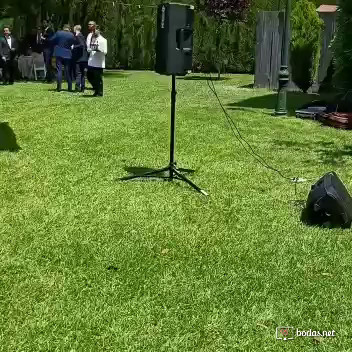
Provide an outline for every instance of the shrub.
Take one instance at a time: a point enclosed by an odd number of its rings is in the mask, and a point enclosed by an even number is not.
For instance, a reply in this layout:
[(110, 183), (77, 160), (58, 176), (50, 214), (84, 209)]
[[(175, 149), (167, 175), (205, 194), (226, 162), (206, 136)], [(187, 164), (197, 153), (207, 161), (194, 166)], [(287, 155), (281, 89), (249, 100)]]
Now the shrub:
[(295, 5), (292, 14), (291, 60), (292, 74), (292, 79), (297, 86), (305, 92), (311, 87), (317, 76), (319, 65), (321, 45), (321, 33), (323, 26), (323, 22), (316, 11), (315, 5), (308, 0), (298, 0)]
[(335, 84), (340, 88), (346, 91), (352, 90), (352, 39), (352, 0), (340, 0), (339, 7), (337, 22), (337, 30), (335, 38), (333, 44), (334, 55), (335, 59)]

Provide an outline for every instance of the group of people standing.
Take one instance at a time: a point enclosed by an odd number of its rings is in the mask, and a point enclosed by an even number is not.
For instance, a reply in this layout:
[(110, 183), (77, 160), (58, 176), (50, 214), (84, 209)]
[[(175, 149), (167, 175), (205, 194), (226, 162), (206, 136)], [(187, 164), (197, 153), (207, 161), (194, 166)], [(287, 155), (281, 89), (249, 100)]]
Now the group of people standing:
[(98, 29), (95, 22), (89, 22), (88, 27), (89, 33), (86, 40), (81, 32), (81, 26), (76, 24), (72, 33), (69, 25), (65, 25), (62, 30), (56, 32), (49, 40), (54, 49), (53, 56), (56, 57), (57, 79), (57, 91), (61, 91), (62, 87), (62, 68), (64, 68), (65, 76), (68, 86), (68, 91), (72, 91), (72, 77), (76, 76), (76, 91), (84, 92), (85, 86), (85, 72), (87, 69), (87, 77), (94, 90), (94, 96), (103, 96), (103, 70), (105, 67), (105, 57), (107, 53), (107, 42)]
[[(56, 60), (57, 80), (57, 91), (62, 91), (62, 71), (64, 70), (65, 78), (67, 82), (69, 92), (73, 92), (73, 82), (75, 79), (75, 92), (84, 92), (85, 88), (85, 77), (87, 71), (87, 78), (94, 90), (94, 97), (103, 96), (103, 71), (105, 67), (105, 58), (107, 54), (107, 41), (101, 34), (96, 23), (93, 21), (88, 22), (88, 29), (89, 33), (86, 39), (81, 32), (81, 25), (75, 25), (72, 32), (69, 25), (64, 25), (62, 30), (55, 32), (46, 20), (41, 27), (32, 37), (31, 50), (42, 52), (44, 58), (47, 74), (46, 79), (49, 83), (53, 80), (52, 63), (53, 56)], [(4, 37), (0, 39), (0, 66), (3, 72), (3, 80), (4, 84), (13, 84), (14, 78), (18, 45), (17, 41), (11, 34), (9, 26), (4, 26)]]

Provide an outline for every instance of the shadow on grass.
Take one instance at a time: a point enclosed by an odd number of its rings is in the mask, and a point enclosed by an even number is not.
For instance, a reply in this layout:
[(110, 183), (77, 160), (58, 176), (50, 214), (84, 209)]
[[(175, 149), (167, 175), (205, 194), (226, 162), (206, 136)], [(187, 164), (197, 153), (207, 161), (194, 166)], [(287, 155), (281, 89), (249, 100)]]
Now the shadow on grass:
[[(314, 142), (303, 142), (284, 140), (274, 140), (273, 142), (277, 145), (297, 150), (312, 149), (313, 145), (314, 147)], [(320, 146), (322, 146), (327, 149), (334, 146), (334, 142), (319, 141), (315, 142)]]
[[(250, 98), (240, 101), (228, 104), (228, 108), (234, 110), (238, 110), (243, 108), (266, 109), (272, 110), (274, 112), (276, 106), (277, 100), (277, 93), (273, 93), (271, 94), (263, 95)], [(295, 111), (303, 105), (312, 101), (321, 99), (322, 97), (317, 94), (306, 94), (299, 92), (288, 92), (287, 101), (288, 116), (295, 116)]]
[[(124, 167), (124, 170), (130, 174), (122, 177), (117, 180), (125, 181), (129, 181), (128, 177), (135, 177), (130, 181), (139, 180), (147, 180), (156, 181), (159, 179), (168, 180), (169, 178), (166, 172), (158, 172), (156, 171), (159, 171), (159, 169), (143, 167), (133, 166), (131, 167)], [(151, 173), (150, 172), (155, 172), (155, 174), (148, 176), (144, 175), (147, 173)]]
[[(177, 77), (177, 79), (190, 80), (198, 80), (203, 81), (201, 80), (207, 81), (205, 80), (210, 80), (210, 77), (207, 75), (200, 75), (198, 76), (191, 76)], [(220, 77), (220, 79), (216, 76), (217, 77), (213, 76), (212, 75), (211, 80), (216, 81), (222, 81), (229, 80), (232, 78), (228, 77)]]
[(119, 71), (109, 70), (108, 70), (104, 72), (104, 76), (106, 77), (119, 78), (128, 78), (131, 74), (132, 73), (127, 73)]
[[(333, 142), (322, 141), (310, 142), (303, 142), (275, 140), (273, 142), (275, 145), (283, 147), (287, 150), (293, 150), (304, 153), (311, 152), (315, 153), (322, 164), (323, 163), (332, 166), (339, 166), (345, 164), (347, 160), (345, 159), (351, 158), (352, 162), (352, 145), (350, 146), (348, 145), (341, 148)], [(313, 163), (311, 159), (305, 161), (305, 163), (309, 164)]]
[(7, 122), (3, 122), (1, 123), (0, 124), (0, 151), (6, 151), (17, 152), (21, 149), (19, 145), (17, 143), (16, 136), (14, 132)]
[(250, 84), (239, 86), (239, 88), (253, 89), (254, 88), (254, 84), (252, 83)]
[(79, 96), (81, 97), (79, 98), (95, 98), (97, 97), (92, 94), (84, 94)]
[(130, 174), (132, 176), (139, 176), (143, 174), (149, 172), (153, 172), (158, 170), (154, 168), (140, 167), (125, 167), (124, 170)]
[(323, 163), (328, 164), (333, 166), (342, 165), (346, 163), (346, 158), (350, 158), (352, 162), (352, 145), (350, 146), (345, 146), (341, 149), (337, 146), (332, 145), (334, 146), (327, 148), (320, 148), (316, 150), (317, 154), (318, 154), (320, 159)]
[[(124, 170), (133, 175), (140, 175), (149, 172), (157, 171), (158, 169), (143, 167), (125, 167)], [(187, 173), (194, 173), (195, 171), (196, 170), (184, 168), (177, 168), (180, 172)]]
[[(130, 174), (119, 179), (123, 180), (127, 177), (145, 178), (150, 179), (169, 179), (169, 171), (160, 171), (160, 169), (134, 166), (136, 167), (125, 167), (124, 170)], [(192, 174), (196, 171), (195, 170), (183, 168), (178, 168), (179, 171), (185, 174)], [(156, 173), (150, 176), (145, 176), (146, 173), (150, 173), (151, 172), (156, 172)]]
[(47, 90), (50, 92), (65, 93), (65, 92), (68, 93), (76, 93), (74, 89), (70, 91), (67, 89), (62, 89), (59, 91), (57, 91), (57, 88), (51, 88)]

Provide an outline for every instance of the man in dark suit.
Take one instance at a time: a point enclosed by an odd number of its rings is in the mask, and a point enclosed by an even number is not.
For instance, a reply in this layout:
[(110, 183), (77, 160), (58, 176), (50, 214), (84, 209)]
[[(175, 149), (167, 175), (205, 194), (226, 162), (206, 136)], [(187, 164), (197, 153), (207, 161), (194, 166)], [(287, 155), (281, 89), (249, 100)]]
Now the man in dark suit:
[(19, 52), (24, 55), (29, 56), (30, 56), (32, 52), (41, 53), (43, 52), (42, 43), (42, 35), (41, 28), (39, 27), (37, 28), (33, 28), (30, 33), (27, 34), (24, 38), (21, 44), (21, 41), (20, 44), (20, 48)]
[(64, 66), (65, 75), (68, 85), (68, 91), (72, 91), (72, 72), (71, 68), (72, 60), (72, 52), (71, 48), (75, 43), (75, 38), (70, 29), (70, 25), (64, 25), (63, 30), (61, 31), (57, 31), (50, 41), (54, 47), (54, 56), (56, 57), (57, 79), (57, 91), (61, 91), (62, 85), (62, 66)]
[(53, 78), (52, 58), (53, 54), (53, 49), (52, 45), (50, 41), (54, 35), (54, 31), (52, 27), (48, 21), (44, 19), (43, 23), (41, 37), (41, 45), (42, 49), (47, 73), (46, 78), (46, 79), (48, 83), (52, 82)]
[(13, 84), (14, 80), (16, 65), (16, 61), (18, 45), (17, 41), (11, 34), (9, 26), (4, 26), (4, 36), (0, 40), (0, 62), (1, 60), (0, 66), (3, 71), (3, 84)]
[(88, 55), (87, 50), (86, 41), (81, 31), (81, 26), (77, 24), (74, 28), (76, 42), (73, 47), (72, 54), (72, 64), (76, 79), (76, 91), (84, 92), (85, 88), (85, 72), (87, 69), (88, 59)]

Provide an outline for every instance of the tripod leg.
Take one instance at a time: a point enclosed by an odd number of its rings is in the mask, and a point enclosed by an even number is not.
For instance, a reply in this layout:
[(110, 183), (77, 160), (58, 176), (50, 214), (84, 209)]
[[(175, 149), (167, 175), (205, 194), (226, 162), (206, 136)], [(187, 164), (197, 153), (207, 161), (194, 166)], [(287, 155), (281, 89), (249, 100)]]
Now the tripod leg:
[(206, 196), (209, 194), (200, 188), (186, 177), (183, 175), (177, 170), (173, 170), (174, 174), (178, 176), (179, 178), (187, 183), (196, 190)]
[(166, 171), (169, 171), (169, 166), (161, 169), (160, 169), (147, 172), (143, 174), (137, 175), (133, 175), (120, 178), (120, 180), (125, 181), (125, 180), (129, 180), (137, 178), (150, 177)]

